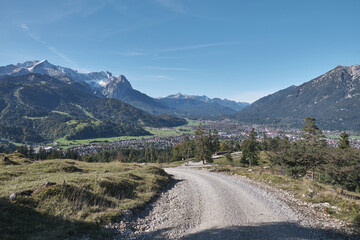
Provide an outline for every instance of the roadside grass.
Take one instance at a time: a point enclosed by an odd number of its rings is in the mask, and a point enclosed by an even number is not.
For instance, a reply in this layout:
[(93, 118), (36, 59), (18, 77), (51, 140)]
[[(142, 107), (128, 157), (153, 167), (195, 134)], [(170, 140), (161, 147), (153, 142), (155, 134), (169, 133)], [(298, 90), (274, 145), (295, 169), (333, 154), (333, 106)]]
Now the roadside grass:
[[(161, 189), (167, 185), (169, 180), (167, 174), (161, 169), (155, 166), (139, 164), (128, 164), (116, 162), (106, 163), (89, 163), (72, 160), (58, 159), (54, 160), (32, 161), (17, 154), (6, 155), (10, 158), (10, 162), (0, 161), (0, 239), (62, 239), (80, 233), (89, 233), (94, 234), (106, 223), (119, 219), (122, 215), (122, 210), (129, 209), (141, 209), (144, 205), (152, 200)], [(27, 190), (34, 191), (28, 196), (17, 195), (16, 200), (9, 200), (9, 196), (14, 193)], [(57, 185), (43, 185), (50, 182)], [(1, 160), (4, 155), (0, 154)]]
[(270, 166), (267, 154), (261, 151), (259, 165), (251, 168), (245, 165), (240, 162), (240, 155), (235, 157), (233, 155), (233, 161), (229, 162), (225, 157), (215, 159), (213, 164), (217, 164), (217, 166), (211, 167), (215, 171), (244, 176), (249, 178), (266, 184), (276, 188), (284, 190), (294, 196), (295, 198), (308, 203), (315, 209), (347, 222), (352, 223), (356, 230), (360, 230), (360, 193), (351, 192), (328, 185), (316, 182), (306, 178), (300, 179), (294, 179), (288, 176), (282, 175), (280, 170)]

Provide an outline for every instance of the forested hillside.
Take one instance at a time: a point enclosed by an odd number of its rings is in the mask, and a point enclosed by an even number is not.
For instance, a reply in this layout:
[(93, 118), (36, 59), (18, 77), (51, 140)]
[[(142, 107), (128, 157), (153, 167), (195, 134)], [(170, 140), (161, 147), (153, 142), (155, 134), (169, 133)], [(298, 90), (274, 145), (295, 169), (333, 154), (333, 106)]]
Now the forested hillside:
[(0, 80), (0, 137), (19, 142), (40, 142), (49, 139), (64, 137), (71, 139), (77, 139), (103, 137), (109, 137), (125, 135), (135, 136), (144, 135), (150, 135), (142, 126), (160, 127), (181, 125), (186, 123), (186, 120), (166, 115), (154, 116), (120, 101), (115, 99), (108, 99), (96, 96), (92, 93), (80, 83), (72, 81), (65, 82), (45, 75), (31, 73), (23, 76), (5, 77)]

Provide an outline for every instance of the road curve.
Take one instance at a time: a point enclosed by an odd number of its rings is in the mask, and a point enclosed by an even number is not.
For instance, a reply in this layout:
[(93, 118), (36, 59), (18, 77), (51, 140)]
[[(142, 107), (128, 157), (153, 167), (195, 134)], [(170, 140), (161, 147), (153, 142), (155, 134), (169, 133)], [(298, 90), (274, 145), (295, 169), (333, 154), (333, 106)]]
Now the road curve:
[(133, 237), (139, 239), (337, 239), (336, 234), (304, 226), (300, 222), (298, 213), (292, 209), (285, 203), (272, 194), (255, 186), (248, 181), (242, 178), (185, 167), (165, 169), (172, 177), (175, 182), (173, 187), (163, 194), (153, 205), (149, 210), (146, 217), (137, 221), (138, 230)]

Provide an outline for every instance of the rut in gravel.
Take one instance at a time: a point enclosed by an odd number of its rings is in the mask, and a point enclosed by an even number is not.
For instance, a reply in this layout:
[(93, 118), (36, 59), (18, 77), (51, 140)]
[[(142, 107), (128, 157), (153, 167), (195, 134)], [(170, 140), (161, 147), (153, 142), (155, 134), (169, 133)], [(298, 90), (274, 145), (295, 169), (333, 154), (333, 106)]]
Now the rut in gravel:
[(238, 177), (194, 169), (187, 167), (165, 169), (167, 173), (171, 175), (175, 183), (173, 187), (162, 194), (158, 200), (153, 204), (146, 214), (133, 223), (134, 233), (127, 237), (133, 239), (248, 239), (334, 239), (341, 238), (334, 232), (311, 228), (309, 223), (300, 220), (299, 213), (295, 211), (284, 202), (276, 198), (273, 194), (261, 189)]

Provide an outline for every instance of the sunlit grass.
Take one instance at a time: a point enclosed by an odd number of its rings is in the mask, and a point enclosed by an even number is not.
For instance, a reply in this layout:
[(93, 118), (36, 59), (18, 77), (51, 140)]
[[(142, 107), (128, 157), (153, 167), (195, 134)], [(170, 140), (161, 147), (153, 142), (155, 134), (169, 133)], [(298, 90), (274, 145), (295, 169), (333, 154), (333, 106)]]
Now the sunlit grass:
[[(168, 177), (164, 171), (156, 166), (136, 164), (128, 164), (116, 162), (106, 163), (89, 163), (72, 160), (66, 160), (60, 159), (40, 161), (32, 161), (14, 154), (8, 156), (11, 161), (8, 165), (0, 161), (0, 197), (1, 201), (0, 236), (6, 232), (16, 239), (16, 230), (13, 235), (7, 231), (13, 221), (22, 222), (17, 218), (31, 219), (32, 223), (25, 224), (21, 230), (24, 234), (23, 239), (30, 239), (36, 236), (47, 236), (39, 238), (46, 239), (51, 235), (55, 239), (64, 239), (64, 232), (73, 231), (76, 224), (103, 224), (118, 219), (124, 209), (135, 209), (140, 208), (154, 197), (168, 182)], [(33, 190), (48, 182), (56, 182), (55, 186), (47, 187), (34, 192), (31, 196), (20, 196), (14, 201), (8, 201), (10, 195), (20, 191)], [(54, 223), (51, 229), (45, 228), (38, 231), (33, 231), (33, 225), (46, 225), (46, 221)], [(29, 208), (28, 213), (23, 211), (19, 216), (14, 216), (12, 212), (24, 208)], [(44, 231), (53, 233), (44, 235)], [(7, 216), (12, 216), (11, 222)], [(26, 227), (30, 224), (31, 228)]]

